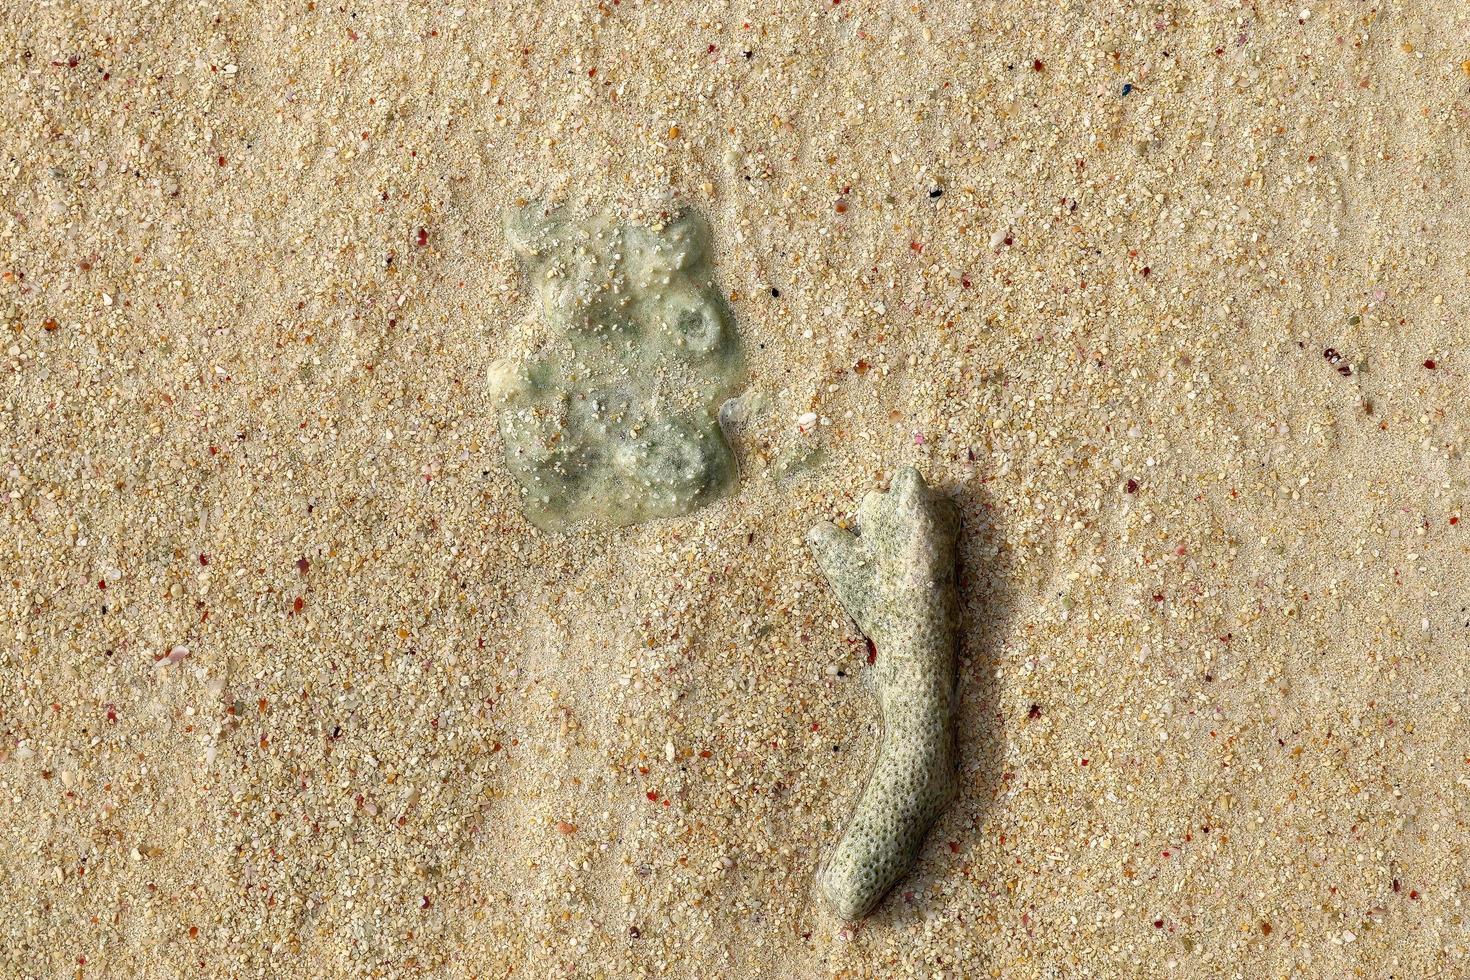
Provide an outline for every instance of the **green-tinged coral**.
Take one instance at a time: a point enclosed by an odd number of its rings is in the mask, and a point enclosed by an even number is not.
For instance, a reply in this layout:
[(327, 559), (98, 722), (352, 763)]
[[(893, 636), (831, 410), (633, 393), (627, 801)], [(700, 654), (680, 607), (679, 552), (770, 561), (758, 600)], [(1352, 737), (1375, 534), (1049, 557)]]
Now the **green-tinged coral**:
[(858, 510), (858, 536), (825, 522), (809, 531), (807, 542), (841, 603), (878, 650), (874, 670), (883, 728), (877, 762), (837, 844), (818, 874), (818, 888), (834, 911), (849, 921), (869, 914), (914, 861), (930, 828), (953, 795), (955, 783), (953, 711), (958, 613), (955, 552), (960, 518), (953, 502), (932, 492), (916, 469), (906, 467), (897, 474), (888, 493), (868, 493)]
[(504, 402), (500, 423), (509, 468), (521, 486), (527, 515), (539, 526), (553, 528), (588, 519), (623, 525), (690, 512), (720, 497), (735, 483), (735, 461), (718, 423), (718, 406), (734, 393), (743, 377), (742, 359), (727, 304), (715, 284), (708, 254), (709, 230), (692, 212), (684, 211), (666, 226), (651, 228), (619, 223), (605, 214), (573, 221), (533, 205), (512, 213), (506, 223), (507, 238), (526, 271), (552, 335), (541, 351), (525, 363), (497, 366), (491, 380)]

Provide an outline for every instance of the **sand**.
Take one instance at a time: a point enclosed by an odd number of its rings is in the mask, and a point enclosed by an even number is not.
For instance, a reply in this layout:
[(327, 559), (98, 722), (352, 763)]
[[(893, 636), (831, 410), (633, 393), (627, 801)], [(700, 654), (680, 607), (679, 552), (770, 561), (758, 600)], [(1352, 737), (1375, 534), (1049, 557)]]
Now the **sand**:
[[(1465, 733), (1470, 564), (1464, 405), (1470, 397), (1470, 10), (1462, 3), (917, 4), (816, 0), (702, 8), (670, 2), (11, 2), (0, 11), (0, 854), (0, 974), (9, 977), (1439, 977), (1470, 971), (1466, 863), (1470, 745)], [(742, 470), (738, 492), (689, 516), (616, 529), (540, 532), (527, 522), (504, 460), (486, 373), (544, 331), (500, 222), (522, 200), (653, 223), (689, 204), (711, 224), (715, 272), (745, 347), (749, 386), (731, 438)], [(801, 541), (817, 520), (851, 522), (858, 499), (913, 464), (961, 508), (960, 789), (907, 879), (860, 925), (835, 921), (814, 896), (813, 877), (873, 759), (878, 739), (865, 647)]]

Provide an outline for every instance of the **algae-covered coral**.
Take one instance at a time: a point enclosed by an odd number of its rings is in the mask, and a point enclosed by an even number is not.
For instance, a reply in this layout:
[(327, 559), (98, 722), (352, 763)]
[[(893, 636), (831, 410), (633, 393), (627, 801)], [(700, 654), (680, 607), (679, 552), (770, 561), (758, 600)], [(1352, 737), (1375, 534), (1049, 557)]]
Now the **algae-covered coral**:
[(526, 514), (541, 527), (561, 527), (587, 518), (620, 525), (691, 512), (719, 497), (735, 482), (735, 460), (718, 424), (718, 406), (734, 393), (743, 375), (742, 359), (726, 302), (713, 281), (707, 226), (689, 210), (659, 228), (624, 224), (605, 214), (578, 221), (533, 205), (511, 213), (506, 222), (507, 237), (528, 275), (551, 335), (544, 347), (525, 363), (499, 367), (493, 379), (504, 401), (500, 422), (508, 466), (522, 488)]
[(824, 522), (809, 531), (807, 541), (840, 601), (878, 651), (874, 669), (883, 727), (878, 759), (841, 838), (819, 872), (818, 885), (826, 901), (846, 920), (865, 917), (914, 862), (927, 832), (955, 791), (953, 704), (958, 614), (955, 550), (960, 518), (953, 502), (933, 493), (915, 468), (905, 468), (895, 476), (889, 493), (868, 493), (858, 511), (859, 536)]

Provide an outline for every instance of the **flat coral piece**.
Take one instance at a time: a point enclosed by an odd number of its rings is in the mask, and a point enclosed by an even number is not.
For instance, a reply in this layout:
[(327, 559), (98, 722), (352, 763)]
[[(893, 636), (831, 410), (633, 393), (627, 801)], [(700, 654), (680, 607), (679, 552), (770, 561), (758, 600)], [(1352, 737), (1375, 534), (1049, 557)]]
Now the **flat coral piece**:
[(744, 378), (742, 360), (727, 304), (715, 284), (708, 256), (709, 229), (692, 212), (684, 211), (659, 229), (623, 224), (604, 214), (576, 221), (533, 205), (512, 213), (506, 223), (507, 237), (537, 294), (550, 337), (540, 350), (522, 363), (497, 365), (490, 378), (503, 402), (500, 423), (508, 466), (521, 486), (527, 516), (542, 528), (559, 528), (588, 519), (621, 526), (686, 513), (718, 499), (736, 483), (734, 456), (718, 424), (718, 409)]

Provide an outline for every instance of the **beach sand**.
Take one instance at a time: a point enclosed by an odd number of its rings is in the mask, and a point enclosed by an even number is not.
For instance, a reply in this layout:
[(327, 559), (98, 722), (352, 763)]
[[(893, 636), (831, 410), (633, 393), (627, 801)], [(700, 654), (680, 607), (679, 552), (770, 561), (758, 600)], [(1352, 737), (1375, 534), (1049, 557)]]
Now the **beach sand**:
[[(1465, 734), (1470, 547), (1464, 406), (1470, 398), (1470, 9), (1462, 3), (899, 3), (811, 0), (700, 7), (669, 2), (35, 2), (0, 9), (0, 975), (11, 977), (1441, 977), (1466, 973), (1470, 740)], [(487, 373), (544, 341), (544, 322), (504, 236), (504, 213), (529, 200), (654, 224), (688, 204), (711, 225), (714, 269), (746, 353), (735, 493), (689, 515), (620, 529), (536, 530), (506, 467)], [(959, 791), (908, 877), (860, 924), (838, 922), (814, 895), (813, 878), (865, 779), (879, 733), (865, 647), (801, 539), (820, 519), (851, 523), (859, 499), (911, 464), (962, 510)]]

